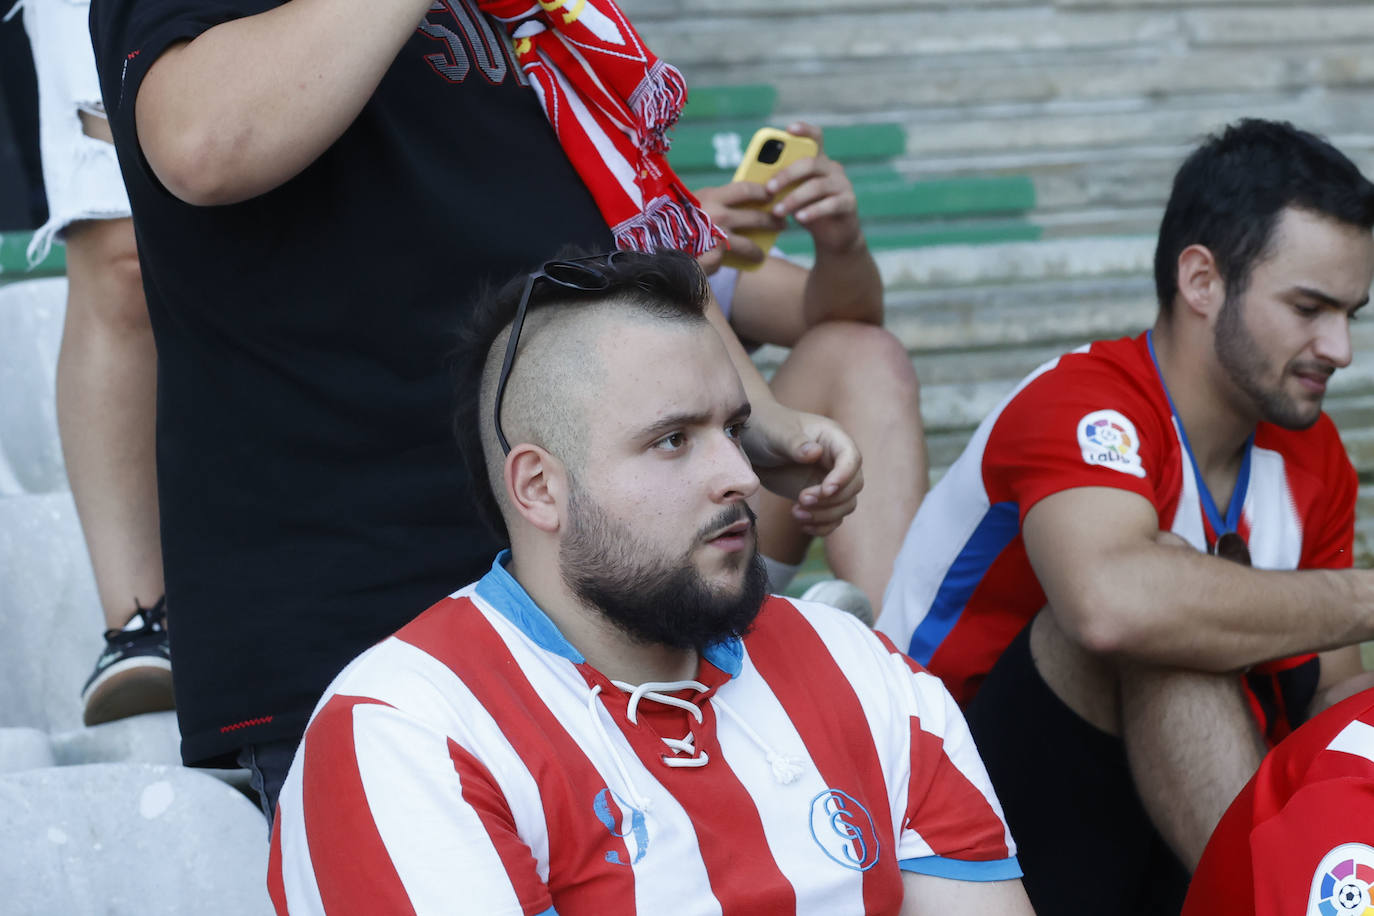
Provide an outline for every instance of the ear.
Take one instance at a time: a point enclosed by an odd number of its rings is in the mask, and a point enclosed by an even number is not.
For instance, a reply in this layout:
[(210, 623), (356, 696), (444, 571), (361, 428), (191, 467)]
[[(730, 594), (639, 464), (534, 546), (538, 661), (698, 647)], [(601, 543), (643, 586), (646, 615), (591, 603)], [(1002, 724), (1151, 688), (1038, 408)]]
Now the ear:
[(559, 529), (563, 513), (566, 471), (561, 462), (547, 451), (535, 445), (524, 443), (513, 448), (504, 463), (504, 481), (508, 495), (516, 511), (528, 524), (541, 531), (552, 534)]
[(1177, 267), (1178, 299), (1189, 312), (1206, 319), (1214, 318), (1225, 299), (1224, 283), (1214, 257), (1209, 249), (1199, 243), (1187, 247), (1179, 255)]

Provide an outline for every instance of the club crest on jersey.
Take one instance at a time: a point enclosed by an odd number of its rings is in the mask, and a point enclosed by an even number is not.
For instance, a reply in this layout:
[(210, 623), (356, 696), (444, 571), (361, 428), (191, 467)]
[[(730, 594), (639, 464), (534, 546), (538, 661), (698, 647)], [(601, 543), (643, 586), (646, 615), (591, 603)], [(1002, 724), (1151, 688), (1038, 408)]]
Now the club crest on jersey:
[(597, 818), (615, 839), (622, 839), (631, 858), (631, 862), (625, 862), (619, 850), (609, 850), (605, 852), (605, 859), (608, 863), (620, 865), (633, 865), (641, 861), (647, 852), (649, 837), (644, 813), (623, 801), (608, 788), (604, 788), (594, 797), (593, 810)]
[(873, 819), (864, 806), (851, 796), (838, 789), (829, 789), (814, 797), (811, 808), (811, 833), (818, 846), (834, 861), (847, 868), (859, 871), (867, 871), (877, 863), (880, 852), (880, 843)]
[(1088, 464), (1102, 466), (1141, 478), (1146, 476), (1139, 454), (1139, 438), (1132, 422), (1116, 410), (1100, 410), (1087, 414), (1078, 422), (1077, 435), (1083, 459)]
[(1374, 848), (1361, 843), (1346, 843), (1334, 848), (1323, 857), (1314, 874), (1306, 912), (1308, 916), (1374, 916)]

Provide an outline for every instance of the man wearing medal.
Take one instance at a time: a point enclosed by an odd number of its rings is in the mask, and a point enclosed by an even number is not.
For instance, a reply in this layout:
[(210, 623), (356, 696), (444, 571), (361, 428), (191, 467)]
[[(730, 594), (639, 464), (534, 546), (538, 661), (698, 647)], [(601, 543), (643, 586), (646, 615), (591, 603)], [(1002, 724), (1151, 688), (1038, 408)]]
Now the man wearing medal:
[(877, 628), (944, 680), (961, 704), (1018, 842), (1026, 889), (1038, 913), (1177, 913), (1192, 869), (1216, 821), (1270, 747), (1316, 711), (1366, 685), (1356, 643), (1374, 637), (1374, 574), (1350, 570), (1357, 478), (1332, 421), (1320, 410), (1329, 377), (1352, 360), (1349, 324), (1367, 301), (1374, 272), (1374, 187), (1347, 158), (1321, 139), (1283, 123), (1247, 119), (1206, 140), (1179, 169), (1161, 227), (1154, 265), (1160, 311), (1152, 329), (1134, 338), (1093, 343), (1036, 369), (980, 426), (963, 455), (923, 503), (898, 558)]

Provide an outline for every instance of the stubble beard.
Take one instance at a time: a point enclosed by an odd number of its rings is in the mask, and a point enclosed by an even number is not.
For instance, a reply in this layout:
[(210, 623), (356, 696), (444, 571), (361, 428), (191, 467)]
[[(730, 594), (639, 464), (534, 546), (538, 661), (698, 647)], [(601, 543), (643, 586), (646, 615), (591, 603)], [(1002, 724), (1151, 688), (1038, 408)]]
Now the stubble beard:
[(1303, 430), (1312, 426), (1320, 416), (1321, 400), (1307, 405), (1286, 393), (1283, 386), (1294, 366), (1284, 365), (1278, 384), (1268, 387), (1263, 380), (1268, 369), (1267, 360), (1244, 322), (1239, 296), (1228, 295), (1219, 314), (1215, 331), (1214, 348), (1218, 361), (1231, 380), (1255, 405), (1261, 419), (1286, 429)]

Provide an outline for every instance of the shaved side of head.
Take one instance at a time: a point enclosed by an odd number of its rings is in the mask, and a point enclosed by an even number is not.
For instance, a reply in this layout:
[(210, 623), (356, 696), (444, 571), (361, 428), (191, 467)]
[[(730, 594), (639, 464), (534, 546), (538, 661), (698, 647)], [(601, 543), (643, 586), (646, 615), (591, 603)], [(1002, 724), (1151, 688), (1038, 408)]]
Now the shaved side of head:
[[(618, 252), (598, 267), (608, 282), (603, 290), (568, 289), (546, 280), (535, 283), (503, 397), (501, 426), (512, 447), (526, 443), (541, 447), (560, 460), (573, 476), (587, 459), (587, 416), (603, 395), (607, 360), (616, 358), (612, 346), (606, 343), (625, 322), (709, 325), (704, 313), (710, 290), (696, 260), (677, 252), (656, 253)], [(518, 276), (477, 306), (472, 325), (460, 332), (456, 356), (458, 393), (455, 429), (463, 459), (478, 490), (479, 506), (487, 523), (508, 541), (508, 527), (517, 519), (503, 480), (506, 455), (495, 433), (494, 402), (507, 342), (525, 279)]]

